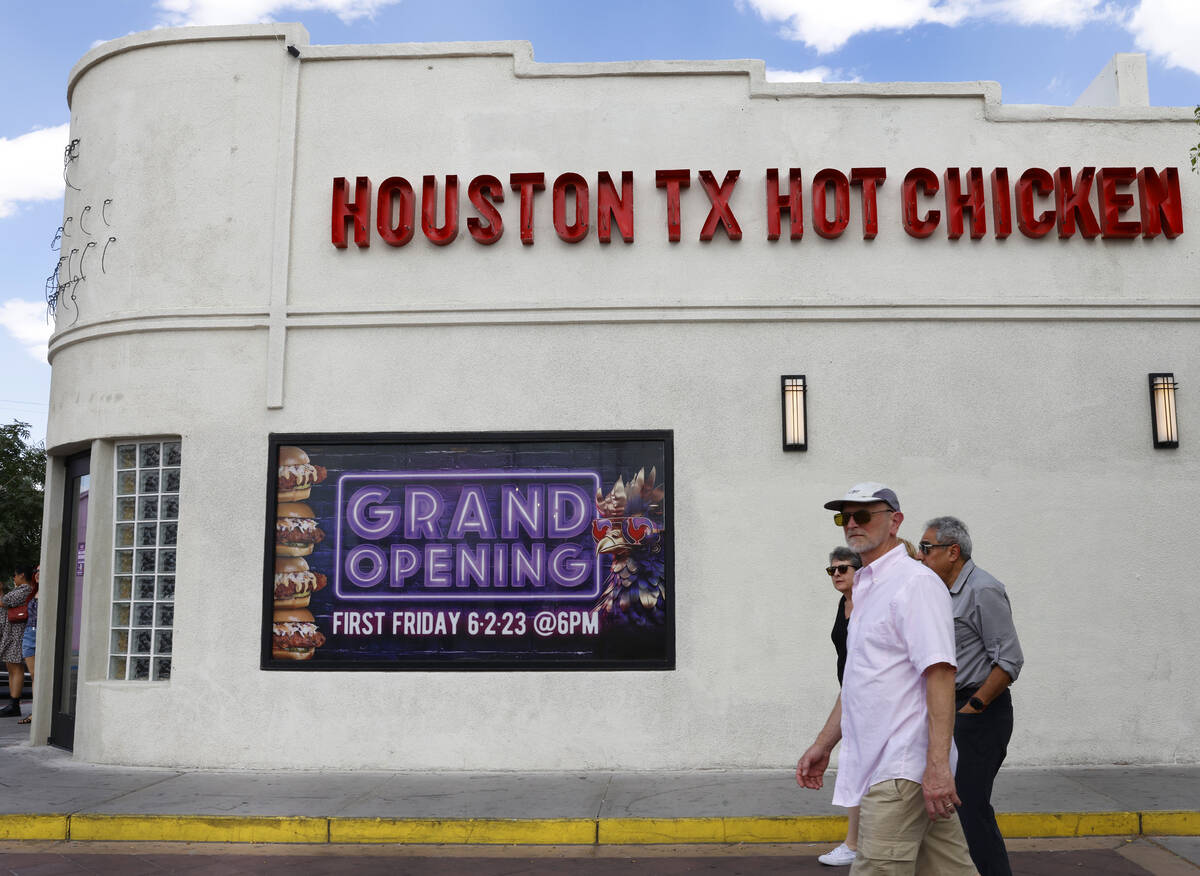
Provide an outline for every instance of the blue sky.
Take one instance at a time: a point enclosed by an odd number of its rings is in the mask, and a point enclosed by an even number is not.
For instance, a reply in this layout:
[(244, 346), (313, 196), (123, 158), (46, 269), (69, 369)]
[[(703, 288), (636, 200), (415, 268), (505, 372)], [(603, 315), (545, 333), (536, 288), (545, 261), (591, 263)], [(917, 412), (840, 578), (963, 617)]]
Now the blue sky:
[(1200, 0), (612, 0), (593, 4), (578, 0), (143, 0), (0, 0), (0, 144), (0, 422), (30, 421), (36, 440), (44, 437), (51, 368), (45, 363), (45, 281), (58, 260), (49, 245), (62, 219), (62, 151), (67, 141), (66, 76), (79, 57), (99, 42), (161, 26), (244, 23), (269, 20), (303, 22), (314, 44), (523, 39), (532, 42), (536, 61), (757, 58), (766, 61), (768, 78), (819, 81), (998, 81), (1004, 103), (1071, 105), (1115, 52), (1141, 51), (1148, 55), (1151, 104), (1192, 107), (1200, 102)]

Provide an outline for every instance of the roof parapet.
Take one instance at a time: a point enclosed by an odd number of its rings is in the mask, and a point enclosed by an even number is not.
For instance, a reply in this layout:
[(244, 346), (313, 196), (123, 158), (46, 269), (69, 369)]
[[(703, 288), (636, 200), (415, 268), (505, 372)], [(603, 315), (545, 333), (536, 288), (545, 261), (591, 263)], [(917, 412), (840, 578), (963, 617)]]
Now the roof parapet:
[(1146, 56), (1142, 53), (1116, 53), (1073, 104), (1077, 107), (1146, 107), (1150, 105)]

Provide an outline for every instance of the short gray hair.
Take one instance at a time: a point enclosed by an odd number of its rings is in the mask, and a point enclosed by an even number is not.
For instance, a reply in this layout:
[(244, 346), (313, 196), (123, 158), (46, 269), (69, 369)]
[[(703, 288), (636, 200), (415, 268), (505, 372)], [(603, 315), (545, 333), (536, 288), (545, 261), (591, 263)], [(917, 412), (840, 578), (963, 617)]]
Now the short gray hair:
[(959, 546), (962, 556), (966, 559), (970, 559), (973, 547), (971, 537), (964, 522), (954, 516), (943, 516), (931, 519), (925, 525), (925, 529), (933, 529), (938, 543), (943, 544), (955, 544)]
[(856, 569), (861, 568), (862, 562), (858, 554), (843, 546), (838, 546), (829, 553), (829, 560), (831, 564), (839, 561), (848, 563)]

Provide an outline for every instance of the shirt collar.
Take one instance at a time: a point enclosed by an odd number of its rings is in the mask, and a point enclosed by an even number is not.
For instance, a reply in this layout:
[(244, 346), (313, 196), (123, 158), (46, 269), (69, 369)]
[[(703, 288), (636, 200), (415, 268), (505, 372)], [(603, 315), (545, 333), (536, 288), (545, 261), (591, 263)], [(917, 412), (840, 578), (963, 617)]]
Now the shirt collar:
[(974, 560), (968, 559), (950, 588), (951, 595), (958, 595), (961, 591), (971, 573), (975, 568)]
[(896, 547), (886, 553), (871, 563), (861, 568), (856, 572), (854, 582), (857, 587), (861, 579), (865, 579), (864, 583), (870, 583), (874, 581), (875, 577), (885, 572), (897, 564), (903, 558), (907, 558), (907, 551), (902, 543), (898, 543)]

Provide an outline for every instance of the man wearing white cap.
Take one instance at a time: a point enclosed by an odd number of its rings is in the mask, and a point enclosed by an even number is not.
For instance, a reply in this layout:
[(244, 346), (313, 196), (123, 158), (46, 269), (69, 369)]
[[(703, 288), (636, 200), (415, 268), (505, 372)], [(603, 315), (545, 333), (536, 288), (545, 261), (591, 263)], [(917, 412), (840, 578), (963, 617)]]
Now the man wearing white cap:
[(861, 805), (859, 847), (850, 874), (905, 874), (969, 876), (976, 874), (954, 806), (960, 802), (953, 780), (956, 755), (953, 746), (956, 654), (950, 594), (938, 576), (908, 556), (897, 535), (903, 516), (896, 493), (881, 483), (856, 484), (841, 498), (827, 502), (849, 548), (860, 555), (863, 565), (855, 574), (843, 689), (825, 725), (797, 764), (796, 779), (802, 787), (820, 789), (833, 748), (844, 739), (832, 802), (841, 806)]

